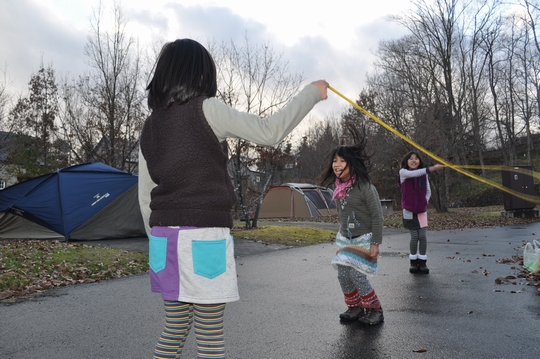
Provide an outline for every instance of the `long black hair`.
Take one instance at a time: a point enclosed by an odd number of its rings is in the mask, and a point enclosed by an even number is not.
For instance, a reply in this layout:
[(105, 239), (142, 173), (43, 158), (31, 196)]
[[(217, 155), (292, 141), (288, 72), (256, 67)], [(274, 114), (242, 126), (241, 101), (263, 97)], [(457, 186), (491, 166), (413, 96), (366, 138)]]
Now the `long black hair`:
[(320, 186), (328, 187), (334, 183), (336, 179), (332, 164), (335, 157), (337, 156), (341, 157), (345, 160), (350, 171), (351, 176), (355, 176), (358, 183), (363, 182), (371, 183), (371, 179), (369, 173), (369, 160), (371, 156), (366, 153), (366, 142), (365, 129), (363, 126), (361, 133), (355, 125), (349, 123), (345, 125), (349, 131), (353, 139), (354, 145), (342, 145), (338, 146), (328, 155), (326, 168), (320, 173)]
[(216, 69), (214, 61), (209, 52), (199, 42), (189, 39), (180, 39), (165, 44), (162, 49), (154, 67), (153, 76), (146, 89), (148, 92), (148, 107), (153, 110), (161, 108), (165, 109), (169, 107), (174, 103), (183, 104), (200, 95), (205, 95), (208, 97), (215, 97), (217, 90)]
[(422, 168), (426, 167), (425, 166), (418, 152), (414, 151), (410, 151), (404, 156), (401, 162), (401, 168), (408, 169), (409, 169), (408, 165), (408, 161), (411, 157), (412, 155), (416, 155), (419, 161), (419, 164), (418, 169)]

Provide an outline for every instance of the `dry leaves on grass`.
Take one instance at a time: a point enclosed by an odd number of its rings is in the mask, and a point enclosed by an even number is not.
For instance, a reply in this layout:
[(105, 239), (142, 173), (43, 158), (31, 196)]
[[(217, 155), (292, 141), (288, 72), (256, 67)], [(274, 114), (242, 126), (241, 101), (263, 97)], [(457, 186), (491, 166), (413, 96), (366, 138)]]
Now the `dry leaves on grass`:
[(88, 283), (135, 274), (146, 272), (148, 268), (147, 256), (142, 253), (137, 253), (107, 248), (95, 247), (82, 244), (45, 240), (16, 239), (18, 240), (0, 240), (0, 300), (4, 300), (14, 297), (20, 297), (45, 291), (52, 288), (84, 283)]
[[(429, 230), (454, 230), (468, 228), (482, 228), (504, 226), (529, 223), (538, 222), (539, 218), (519, 218), (503, 217), (500, 213), (504, 211), (502, 206), (491, 206), (487, 207), (452, 208), (447, 212), (439, 212), (430, 208), (428, 211), (429, 225)], [(290, 218), (266, 219), (263, 221), (296, 222), (313, 222), (338, 223), (338, 218), (335, 216), (327, 216), (307, 218)], [(388, 228), (403, 228), (401, 210), (396, 209), (392, 214), (384, 217), (384, 225)]]
[[(539, 218), (517, 218), (505, 217), (499, 214), (503, 211), (502, 207), (494, 206), (489, 207), (457, 208), (452, 208), (447, 212), (437, 212), (430, 208), (428, 212), (429, 230), (454, 230), (468, 228), (481, 228), (505, 226), (529, 223), (538, 222)], [(385, 218), (385, 226), (392, 228), (402, 228), (401, 211), (396, 211), (391, 215)]]

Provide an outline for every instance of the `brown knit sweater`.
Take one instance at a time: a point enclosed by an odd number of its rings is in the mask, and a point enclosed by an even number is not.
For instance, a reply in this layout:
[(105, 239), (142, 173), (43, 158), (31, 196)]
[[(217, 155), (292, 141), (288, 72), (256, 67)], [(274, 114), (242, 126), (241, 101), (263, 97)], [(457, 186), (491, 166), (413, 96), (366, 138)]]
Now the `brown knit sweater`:
[(231, 209), (237, 199), (227, 169), (227, 155), (222, 144), (218, 140), (203, 114), (202, 105), (205, 98), (201, 96), (184, 105), (173, 105), (171, 108), (153, 111), (144, 124), (140, 142), (141, 150), (146, 160), (150, 177), (157, 185), (151, 192), (151, 207), (150, 226), (232, 227)]

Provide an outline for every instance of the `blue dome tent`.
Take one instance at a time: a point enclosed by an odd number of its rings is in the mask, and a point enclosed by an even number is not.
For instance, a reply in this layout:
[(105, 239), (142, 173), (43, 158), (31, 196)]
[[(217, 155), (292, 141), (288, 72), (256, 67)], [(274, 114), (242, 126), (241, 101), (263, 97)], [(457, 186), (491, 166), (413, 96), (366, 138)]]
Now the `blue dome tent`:
[[(48, 233), (51, 238), (56, 236), (71, 240), (87, 240), (138, 237), (146, 236), (143, 222), (138, 203), (138, 177), (98, 162), (77, 165), (61, 169), (17, 184), (0, 191), (0, 212), (5, 212), (0, 218), (0, 238), (37, 238), (33, 235)], [(25, 225), (26, 220), (34, 223)]]

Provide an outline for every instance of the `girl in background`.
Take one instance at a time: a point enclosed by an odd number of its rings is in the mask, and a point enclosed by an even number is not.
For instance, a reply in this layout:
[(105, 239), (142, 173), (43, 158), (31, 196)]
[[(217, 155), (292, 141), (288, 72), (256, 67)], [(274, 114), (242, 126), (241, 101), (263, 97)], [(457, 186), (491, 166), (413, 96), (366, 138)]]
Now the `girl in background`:
[(262, 145), (275, 145), (295, 128), (316, 103), (326, 98), (328, 83), (322, 79), (307, 85), (282, 109), (266, 119), (237, 111), (215, 98), (217, 90), (216, 68), (212, 57), (204, 47), (194, 40), (181, 39), (166, 44), (161, 51), (148, 87), (148, 104), (152, 112), (144, 124), (140, 140), (139, 165), (139, 202), (149, 238), (150, 281), (152, 291), (161, 293), (165, 306), (166, 324), (154, 351), (154, 359), (177, 358), (181, 356), (186, 338), (194, 322), (197, 347), (197, 358), (225, 358), (223, 323), (225, 303), (239, 300), (232, 237), (230, 233), (233, 223), (231, 210), (237, 198), (226, 167), (228, 159), (225, 142), (226, 138), (240, 138)]
[(415, 273), (428, 274), (429, 270), (426, 263), (427, 259), (427, 206), (431, 193), (428, 177), (429, 173), (435, 171), (442, 170), (444, 166), (437, 164), (433, 166), (424, 168), (424, 165), (418, 153), (414, 151), (411, 151), (403, 157), (401, 164), (401, 168), (399, 172), (399, 180), (402, 197), (401, 204), (403, 212), (403, 224), (405, 228), (409, 230), (411, 235), (410, 246), (410, 266), (409, 273)]
[(331, 263), (337, 269), (339, 282), (344, 296), (344, 301), (348, 308), (345, 312), (340, 314), (341, 319), (347, 321), (357, 320), (365, 325), (376, 325), (384, 321), (383, 311), (378, 297), (368, 279), (367, 274), (377, 274), (377, 261), (379, 253), (379, 246), (382, 242), (383, 216), (378, 193), (369, 176), (368, 167), (369, 158), (365, 151), (366, 141), (353, 126), (348, 126), (355, 144), (350, 146), (339, 146), (330, 153), (328, 166), (321, 174), (321, 185), (327, 187), (335, 183), (335, 188), (333, 198), (336, 202), (340, 226), (336, 239), (336, 243), (339, 248)]

